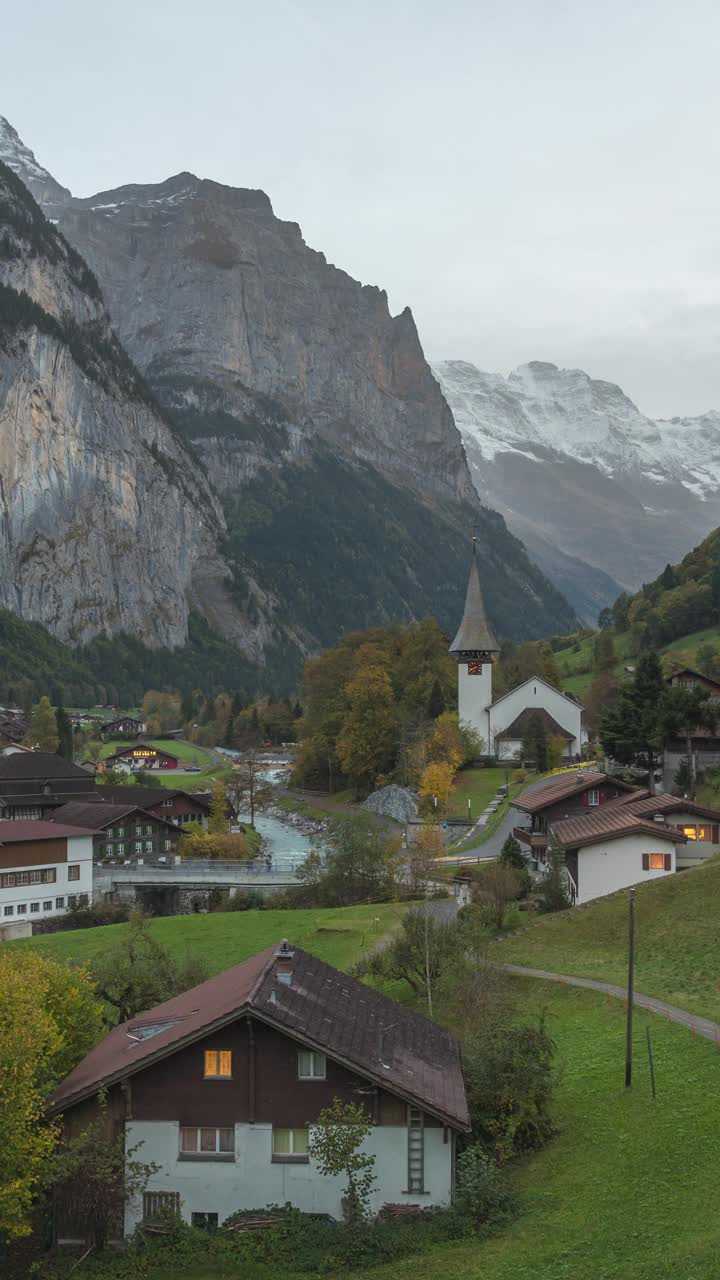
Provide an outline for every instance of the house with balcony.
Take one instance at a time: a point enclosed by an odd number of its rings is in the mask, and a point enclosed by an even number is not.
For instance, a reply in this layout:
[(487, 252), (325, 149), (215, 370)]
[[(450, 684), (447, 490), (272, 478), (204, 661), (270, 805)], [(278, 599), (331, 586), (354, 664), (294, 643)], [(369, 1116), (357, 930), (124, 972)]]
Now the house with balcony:
[(192, 793), (160, 786), (156, 787), (128, 786), (101, 783), (95, 787), (95, 797), (110, 803), (137, 805), (145, 811), (181, 827), (190, 822), (196, 822), (206, 828), (208, 823), (210, 807), (210, 795), (205, 793)]
[(554, 822), (590, 812), (631, 794), (638, 794), (634, 785), (595, 770), (582, 769), (575, 772), (562, 773), (539, 785), (531, 786), (512, 801), (512, 805), (525, 817), (525, 822), (514, 828), (513, 835), (525, 848), (533, 862), (544, 860), (548, 842), (548, 829)]
[[(98, 1089), (106, 1090), (108, 1124), (124, 1133), (127, 1149), (142, 1143), (142, 1159), (157, 1166), (141, 1199), (126, 1210), (124, 1234), (167, 1208), (196, 1225), (217, 1227), (234, 1212), (288, 1203), (304, 1212), (342, 1218), (345, 1179), (322, 1175), (313, 1159), (310, 1139), (321, 1111), (336, 1099), (363, 1105), (371, 1130), (362, 1147), (374, 1160), (371, 1208), (376, 1213), (387, 1203), (425, 1209), (451, 1203), (457, 1138), (470, 1129), (459, 1044), (451, 1032), (285, 941), (111, 1030), (61, 1084), (49, 1101), (50, 1114), (61, 1115), (65, 1131), (76, 1132), (98, 1115)], [(71, 1205), (56, 1204), (55, 1231), (60, 1244), (75, 1239)]]

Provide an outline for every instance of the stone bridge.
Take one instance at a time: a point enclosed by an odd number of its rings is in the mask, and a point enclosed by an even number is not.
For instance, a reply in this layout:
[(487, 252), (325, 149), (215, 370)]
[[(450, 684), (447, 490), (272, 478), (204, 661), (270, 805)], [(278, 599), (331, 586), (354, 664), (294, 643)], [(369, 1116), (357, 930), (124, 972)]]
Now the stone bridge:
[(219, 890), (229, 894), (252, 892), (267, 896), (281, 893), (298, 884), (293, 870), (274, 869), (271, 865), (213, 860), (183, 860), (168, 866), (141, 865), (99, 866), (94, 867), (93, 884), (95, 902), (103, 900), (126, 904), (136, 904), (158, 915), (188, 914), (208, 911), (211, 897)]

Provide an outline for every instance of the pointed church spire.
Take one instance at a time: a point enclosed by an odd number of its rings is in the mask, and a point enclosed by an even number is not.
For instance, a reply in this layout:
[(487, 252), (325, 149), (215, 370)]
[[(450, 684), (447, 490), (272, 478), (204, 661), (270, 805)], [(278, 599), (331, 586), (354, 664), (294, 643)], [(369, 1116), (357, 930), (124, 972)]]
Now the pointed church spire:
[(499, 652), (499, 648), (487, 619), (480, 584), (476, 540), (473, 536), (473, 549), (463, 618), (460, 627), (448, 652), (457, 657), (464, 655), (475, 657)]

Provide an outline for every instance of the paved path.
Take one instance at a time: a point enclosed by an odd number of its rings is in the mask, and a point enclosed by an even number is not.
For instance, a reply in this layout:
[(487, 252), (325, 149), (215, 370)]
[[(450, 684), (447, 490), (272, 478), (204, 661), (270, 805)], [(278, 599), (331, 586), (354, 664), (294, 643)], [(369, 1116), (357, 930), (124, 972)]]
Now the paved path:
[[(474, 846), (463, 847), (457, 850), (457, 855), (463, 857), (494, 858), (498, 856), (505, 840), (515, 827), (524, 825), (525, 815), (511, 805), (505, 817), (496, 831), (486, 840)], [(528, 793), (540, 789), (548, 783), (557, 780), (554, 775), (531, 784), (524, 791)]]
[[(701, 1016), (673, 1006), (659, 999), (634, 992), (633, 1004), (639, 1007), (650, 1010), (670, 1019), (674, 1023), (679, 1023), (693, 1029), (703, 1037), (720, 1043), (720, 1029), (717, 1024)], [(623, 1000), (627, 999), (627, 989), (616, 985), (586, 978), (562, 975), (542, 970), (506, 963), (500, 967), (511, 973), (595, 990)]]

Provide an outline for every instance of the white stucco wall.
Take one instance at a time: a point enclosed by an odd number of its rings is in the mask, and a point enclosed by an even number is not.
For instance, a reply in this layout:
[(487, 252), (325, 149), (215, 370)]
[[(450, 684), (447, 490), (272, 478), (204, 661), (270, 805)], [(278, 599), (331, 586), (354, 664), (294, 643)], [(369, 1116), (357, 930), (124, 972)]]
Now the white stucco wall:
[[(218, 1212), (220, 1223), (238, 1209), (257, 1209), (289, 1202), (302, 1211), (324, 1213), (340, 1219), (345, 1180), (322, 1176), (312, 1163), (273, 1163), (272, 1158), (272, 1128), (269, 1124), (235, 1125), (235, 1159), (230, 1161), (179, 1160), (179, 1125), (173, 1122), (131, 1121), (126, 1125), (126, 1147), (142, 1142), (136, 1158), (161, 1165), (161, 1170), (149, 1180), (147, 1191), (179, 1192), (182, 1216), (189, 1222), (193, 1212)], [(407, 1129), (403, 1126), (376, 1126), (371, 1132), (362, 1149), (376, 1156), (374, 1171), (377, 1177), (370, 1206), (375, 1213), (387, 1202), (425, 1205), (449, 1205), (452, 1191), (452, 1134), (445, 1143), (443, 1127), (425, 1128), (425, 1195), (407, 1194)], [(142, 1218), (142, 1201), (130, 1206), (126, 1213), (126, 1234), (130, 1233)]]
[[(644, 833), (624, 836), (597, 845), (583, 847), (578, 850), (578, 892), (577, 903), (581, 904), (623, 888), (674, 873), (676, 869), (675, 845), (667, 835), (660, 833), (656, 836)], [(642, 854), (651, 852), (671, 855), (671, 871), (659, 870), (642, 870)]]
[(492, 699), (492, 663), (483, 663), (481, 674), (469, 675), (467, 663), (458, 663), (458, 704), (460, 720), (468, 723), (482, 737), (486, 752), (490, 752), (489, 735), (488, 708)]
[[(509, 726), (526, 707), (545, 709), (566, 732), (574, 735), (570, 750), (572, 755), (579, 755), (582, 743), (582, 711), (579, 705), (538, 677), (532, 677), (493, 705), (490, 709), (490, 750), (495, 751), (495, 735)], [(498, 750), (502, 744), (497, 743)]]
[[(65, 914), (68, 895), (87, 894), (90, 902), (93, 894), (92, 835), (67, 838), (67, 863), (55, 863), (50, 855), (47, 862), (26, 867), (22, 860), (22, 846), (18, 846), (18, 864), (3, 868), (3, 872), (14, 871), (31, 871), (55, 867), (56, 879), (54, 883), (20, 885), (10, 888), (0, 888), (0, 924), (9, 925), (18, 921), (35, 921)], [(79, 880), (68, 880), (68, 864), (77, 864), (80, 868)], [(51, 910), (44, 909), (44, 902), (52, 900)], [(31, 912), (31, 903), (40, 904), (37, 911)], [(57, 898), (63, 898), (63, 907), (56, 907)], [(5, 907), (12, 907), (12, 913), (6, 914)], [(25, 906), (25, 912), (18, 912), (18, 906)]]

